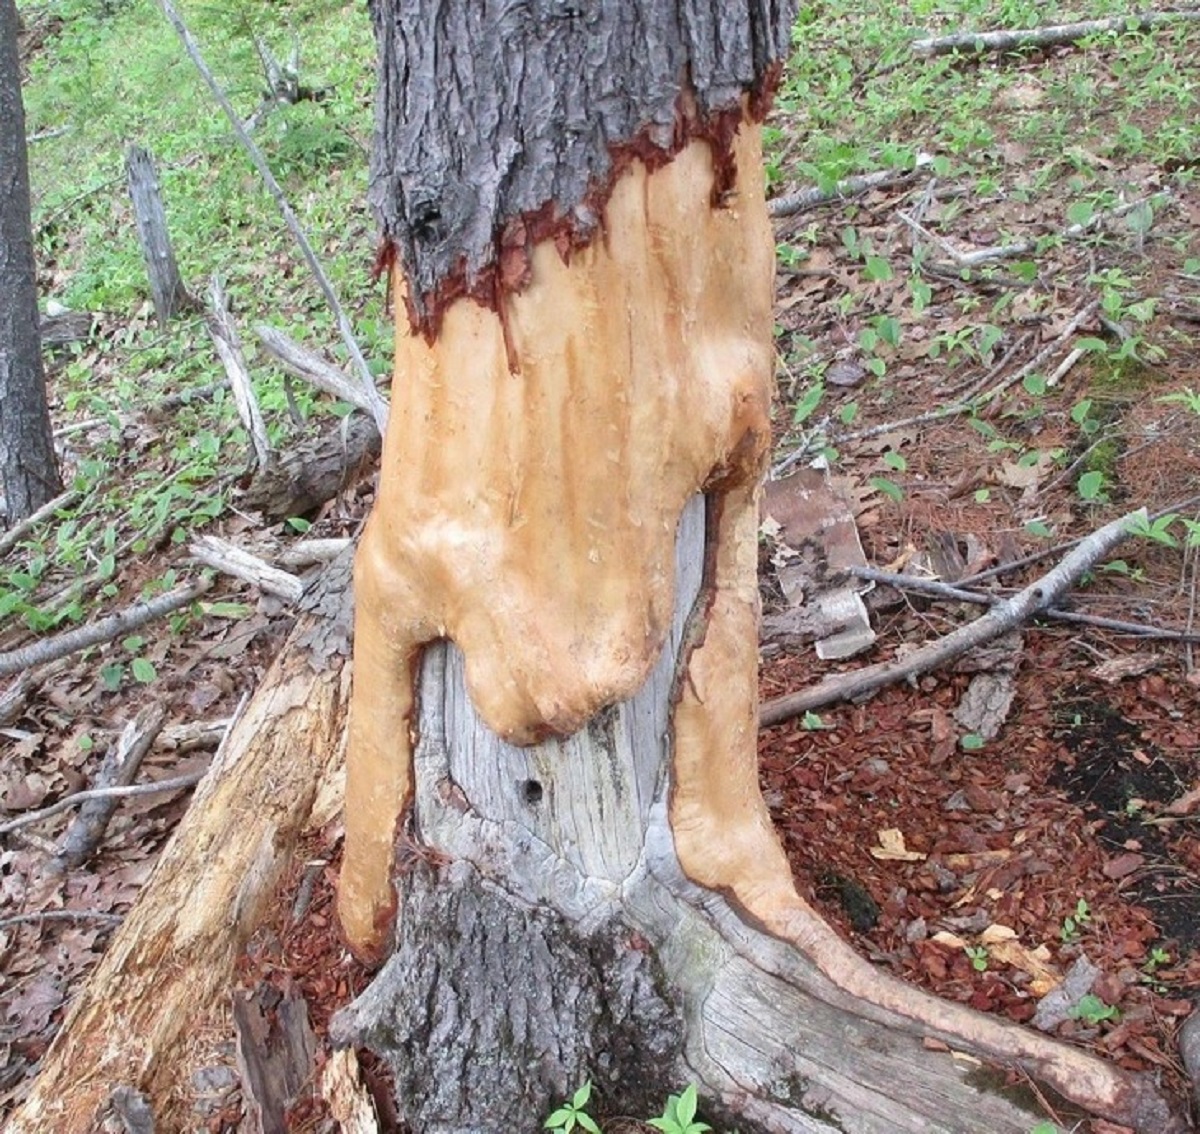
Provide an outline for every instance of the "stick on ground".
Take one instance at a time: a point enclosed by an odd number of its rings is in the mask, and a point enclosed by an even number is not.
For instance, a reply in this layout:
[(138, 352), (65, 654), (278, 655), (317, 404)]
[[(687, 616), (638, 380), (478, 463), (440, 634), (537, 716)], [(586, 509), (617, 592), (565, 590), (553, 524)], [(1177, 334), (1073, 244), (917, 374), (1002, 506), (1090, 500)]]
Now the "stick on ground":
[(0, 677), (8, 677), (32, 667), (56, 660), (115, 638), (191, 603), (210, 588), (212, 582), (202, 579), (188, 585), (175, 589), (147, 602), (135, 604), (124, 610), (91, 623), (18, 649), (0, 653)]
[(966, 55), (1012, 50), (1023, 47), (1044, 47), (1075, 43), (1090, 36), (1116, 32), (1145, 31), (1159, 25), (1179, 21), (1200, 19), (1200, 10), (1184, 10), (1146, 13), (1036, 28), (985, 32), (966, 32), (914, 41), (911, 46), (912, 53), (923, 56), (932, 56), (957, 52)]

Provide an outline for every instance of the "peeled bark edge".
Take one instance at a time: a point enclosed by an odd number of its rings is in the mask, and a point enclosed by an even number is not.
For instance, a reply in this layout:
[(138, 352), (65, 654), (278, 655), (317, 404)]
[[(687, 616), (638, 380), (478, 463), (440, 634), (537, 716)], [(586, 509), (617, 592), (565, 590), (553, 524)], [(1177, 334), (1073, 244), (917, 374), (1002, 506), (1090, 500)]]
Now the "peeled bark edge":
[[(378, 270), (399, 268), (408, 284), (405, 300), (411, 329), (432, 343), (440, 332), (443, 312), (464, 295), (502, 314), (504, 297), (528, 285), (532, 247), (551, 239), (564, 259), (604, 235), (602, 217), (613, 186), (636, 159), (651, 172), (667, 164), (693, 139), (708, 140), (714, 156), (713, 206), (721, 205), (737, 177), (731, 142), (744, 117), (761, 122), (781, 75), (796, 6), (791, 0), (744, 0), (716, 5), (699, 0), (611, 5), (592, 0), (546, 0), (510, 7), (497, 16), (488, 4), (426, 0), (370, 0), (379, 52), (376, 127), (369, 194), (384, 233)], [(644, 58), (640, 68), (606, 66), (611, 58)], [(510, 45), (521, 41), (520, 69)]]

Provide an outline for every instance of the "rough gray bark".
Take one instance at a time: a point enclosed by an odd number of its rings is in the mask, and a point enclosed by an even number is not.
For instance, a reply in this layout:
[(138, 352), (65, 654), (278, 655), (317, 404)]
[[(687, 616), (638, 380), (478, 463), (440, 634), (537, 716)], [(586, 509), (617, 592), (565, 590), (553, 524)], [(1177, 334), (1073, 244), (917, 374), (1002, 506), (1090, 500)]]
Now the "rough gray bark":
[(198, 306), (183, 283), (171, 243), (155, 167), (150, 153), (140, 146), (130, 145), (126, 155), (126, 168), (129, 190), (135, 214), (139, 241), (146, 267), (158, 324), (164, 327), (175, 315)]
[[(410, 317), (428, 333), (435, 333), (443, 304), (466, 293), (494, 307), (503, 291), (521, 288), (531, 244), (554, 234), (564, 252), (593, 239), (611, 180), (633, 156), (661, 165), (694, 136), (712, 137), (724, 159), (744, 94), (766, 96), (787, 53), (795, 4), (785, 0), (639, 0), (638, 4), (593, 0), (539, 0), (521, 5), (490, 0), (370, 0), (379, 52), (371, 198), (409, 283)], [(731, 181), (727, 165), (714, 192)]]
[(23, 102), (21, 97), (18, 45), (18, 16), (14, 0), (0, 0), (0, 466), (9, 524), (20, 521), (63, 491), (54, 452), (40, 343), (36, 277), (31, 228), (30, 197)]

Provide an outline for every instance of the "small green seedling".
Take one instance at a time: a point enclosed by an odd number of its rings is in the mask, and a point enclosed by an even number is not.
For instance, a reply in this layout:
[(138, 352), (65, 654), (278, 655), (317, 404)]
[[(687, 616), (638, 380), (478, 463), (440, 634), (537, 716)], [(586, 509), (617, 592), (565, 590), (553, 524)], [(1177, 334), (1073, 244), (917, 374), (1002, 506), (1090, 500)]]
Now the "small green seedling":
[(599, 1126), (586, 1110), (590, 1097), (592, 1086), (590, 1079), (576, 1091), (570, 1100), (551, 1114), (544, 1124), (545, 1129), (557, 1130), (565, 1134), (570, 1134), (577, 1126), (591, 1134), (601, 1134)]
[(964, 951), (971, 962), (972, 968), (977, 972), (981, 973), (986, 972), (989, 966), (989, 957), (987, 947), (982, 946), (965, 946)]
[(1078, 940), (1081, 935), (1081, 928), (1090, 924), (1091, 918), (1089, 905), (1085, 899), (1080, 898), (1077, 902), (1074, 912), (1063, 919), (1060, 935), (1064, 943), (1072, 943)]
[(650, 1118), (647, 1123), (666, 1134), (702, 1134), (712, 1129), (708, 1124), (698, 1121), (695, 1117), (698, 1102), (695, 1084), (690, 1084), (681, 1094), (669, 1096), (664, 1112), (660, 1117)]
[(817, 713), (810, 710), (804, 713), (801, 722), (802, 728), (809, 731), (824, 730), (832, 727), (824, 722), (823, 718)]
[(1119, 1018), (1120, 1012), (1116, 1007), (1108, 1004), (1093, 994), (1085, 994), (1070, 1011), (1070, 1016), (1093, 1026), (1105, 1021), (1114, 1021)]

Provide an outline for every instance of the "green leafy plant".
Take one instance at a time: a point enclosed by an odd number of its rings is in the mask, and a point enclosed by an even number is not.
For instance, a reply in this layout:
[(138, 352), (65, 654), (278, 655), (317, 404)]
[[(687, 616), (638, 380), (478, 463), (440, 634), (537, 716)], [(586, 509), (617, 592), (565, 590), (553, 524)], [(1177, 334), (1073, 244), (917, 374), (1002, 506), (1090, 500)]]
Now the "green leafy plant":
[(1079, 898), (1073, 912), (1064, 918), (1060, 931), (1060, 936), (1064, 943), (1072, 943), (1080, 939), (1082, 928), (1088, 926), (1092, 921), (1090, 908), (1086, 899)]
[(599, 1126), (586, 1110), (591, 1097), (592, 1085), (590, 1079), (576, 1090), (571, 1099), (553, 1112), (544, 1123), (544, 1128), (560, 1131), (564, 1134), (570, 1134), (577, 1126), (591, 1134), (601, 1134)]
[(964, 946), (964, 952), (969, 959), (974, 970), (980, 973), (987, 971), (989, 964), (989, 955), (986, 946), (968, 946)]
[(648, 1120), (649, 1124), (665, 1134), (701, 1134), (712, 1129), (709, 1125), (695, 1118), (698, 1102), (697, 1091), (694, 1084), (690, 1084), (680, 1095), (670, 1095), (662, 1115)]
[(1104, 1021), (1114, 1021), (1120, 1018), (1120, 1009), (1108, 1004), (1098, 997), (1092, 994), (1085, 994), (1072, 1008), (1069, 1013), (1072, 1018), (1081, 1020), (1091, 1026), (1095, 1026)]

